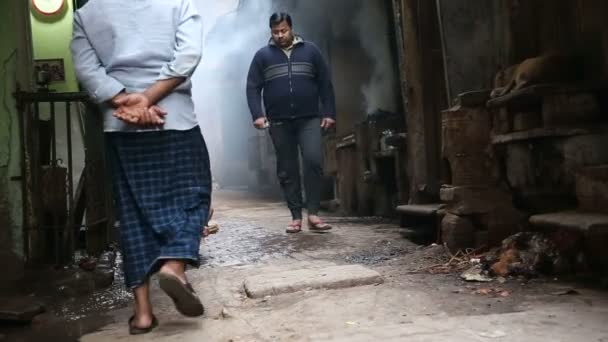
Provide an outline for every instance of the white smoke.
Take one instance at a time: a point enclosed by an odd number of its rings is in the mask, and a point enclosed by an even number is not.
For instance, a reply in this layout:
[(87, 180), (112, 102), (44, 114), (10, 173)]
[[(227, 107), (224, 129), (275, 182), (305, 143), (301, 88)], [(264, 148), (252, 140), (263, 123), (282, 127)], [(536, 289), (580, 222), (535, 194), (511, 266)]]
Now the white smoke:
[(391, 53), (386, 13), (383, 13), (384, 8), (381, 6), (382, 2), (376, 1), (363, 0), (355, 19), (355, 26), (362, 46), (372, 60), (373, 66), (371, 78), (368, 83), (363, 86), (362, 90), (366, 103), (367, 113), (373, 113), (379, 109), (392, 112), (397, 112), (397, 94), (396, 90), (398, 86), (397, 79), (395, 72), (395, 62)]
[(267, 21), (272, 12), (271, 0), (240, 1), (236, 0), (194, 0), (204, 20), (204, 40), (202, 61), (193, 78), (193, 95), (201, 128), (209, 149), (212, 167), (215, 178), (233, 186), (247, 186), (256, 185), (257, 180), (254, 170), (250, 170), (248, 162), (253, 141), (259, 133), (253, 128), (245, 94), (246, 79), (251, 61), (256, 51), (268, 43), (269, 31)]
[(399, 86), (395, 68), (396, 62), (391, 53), (390, 30), (388, 16), (389, 11), (385, 6), (386, 2), (381, 0), (299, 0), (292, 10), (294, 18), (296, 31), (304, 33), (305, 37), (310, 36), (312, 39), (331, 36), (330, 40), (349, 38), (356, 38), (372, 63), (370, 79), (361, 87), (366, 113), (373, 113), (380, 109), (387, 111), (396, 112), (398, 108), (398, 100)]
[[(254, 173), (249, 168), (247, 161), (251, 154), (251, 142), (259, 133), (253, 129), (245, 95), (246, 79), (250, 63), (256, 51), (265, 45), (270, 37), (268, 18), (275, 11), (286, 11), (293, 15), (295, 32), (318, 44), (326, 54), (330, 51), (333, 43), (339, 39), (358, 43), (370, 60), (370, 76), (368, 81), (361, 85), (362, 100), (360, 106), (369, 114), (378, 110), (397, 111), (397, 95), (399, 91), (396, 74), (395, 62), (391, 56), (388, 15), (389, 11), (384, 7), (385, 1), (378, 0), (194, 0), (204, 20), (205, 38), (202, 63), (193, 77), (193, 93), (201, 127), (210, 151), (214, 175), (221, 177), (227, 177), (243, 182), (245, 186), (256, 182)], [(331, 64), (342, 63), (329, 57)], [(339, 87), (344, 85), (334, 84)]]

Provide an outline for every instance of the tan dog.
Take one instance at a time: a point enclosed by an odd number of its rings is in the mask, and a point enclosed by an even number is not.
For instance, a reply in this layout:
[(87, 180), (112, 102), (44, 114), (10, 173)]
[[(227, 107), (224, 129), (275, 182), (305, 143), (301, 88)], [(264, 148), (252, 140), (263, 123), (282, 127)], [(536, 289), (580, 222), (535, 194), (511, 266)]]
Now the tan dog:
[(582, 64), (579, 57), (572, 54), (557, 52), (549, 52), (540, 56), (524, 60), (522, 63), (515, 65), (499, 72), (495, 78), (495, 88), (492, 92), (491, 97), (499, 97), (529, 86), (544, 83), (565, 83), (579, 81), (583, 79)]

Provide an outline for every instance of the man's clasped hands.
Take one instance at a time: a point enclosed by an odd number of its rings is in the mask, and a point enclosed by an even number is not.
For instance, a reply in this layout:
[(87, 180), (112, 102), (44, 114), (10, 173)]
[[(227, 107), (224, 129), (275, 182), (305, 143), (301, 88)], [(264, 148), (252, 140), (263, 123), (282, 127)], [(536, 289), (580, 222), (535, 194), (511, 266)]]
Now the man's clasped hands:
[(116, 109), (113, 114), (113, 116), (128, 123), (143, 126), (161, 126), (165, 123), (164, 118), (167, 113), (165, 110), (156, 105), (150, 103), (148, 96), (144, 93), (131, 93), (121, 92), (112, 99), (112, 104)]

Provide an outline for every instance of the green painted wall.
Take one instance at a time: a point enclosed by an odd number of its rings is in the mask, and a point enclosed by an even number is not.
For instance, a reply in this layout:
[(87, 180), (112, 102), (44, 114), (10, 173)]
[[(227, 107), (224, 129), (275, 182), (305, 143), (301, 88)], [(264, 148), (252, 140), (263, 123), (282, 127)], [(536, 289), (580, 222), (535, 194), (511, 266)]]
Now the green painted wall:
[(78, 91), (78, 85), (74, 71), (73, 64), (69, 48), (72, 35), (73, 13), (72, 5), (72, 0), (67, 0), (63, 11), (57, 15), (48, 17), (30, 11), (33, 45), (34, 59), (50, 59), (61, 58), (64, 60), (65, 74), (66, 81), (58, 83), (51, 84), (50, 88), (60, 92), (74, 91)]
[(18, 277), (19, 271), (22, 270), (21, 263), (24, 251), (22, 229), (23, 224), (22, 209), (21, 182), (10, 178), (20, 175), (20, 144), (16, 104), (13, 96), (18, 82), (24, 88), (28, 87), (30, 82), (29, 73), (30, 68), (28, 35), (29, 27), (24, 19), (28, 17), (27, 8), (22, 0), (1, 0), (0, 5), (0, 149), (0, 267), (9, 268), (3, 274), (9, 281), (13, 277)]

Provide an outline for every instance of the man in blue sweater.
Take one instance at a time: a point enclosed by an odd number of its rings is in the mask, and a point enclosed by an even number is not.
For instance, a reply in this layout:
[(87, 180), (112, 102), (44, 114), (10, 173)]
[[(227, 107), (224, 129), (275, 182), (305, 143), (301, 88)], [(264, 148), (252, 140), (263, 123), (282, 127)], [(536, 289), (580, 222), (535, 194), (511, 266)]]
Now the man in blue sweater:
[[(328, 231), (332, 227), (321, 220), (319, 216), (322, 169), (321, 162), (321, 129), (329, 129), (335, 125), (335, 98), (329, 68), (317, 46), (293, 34), (291, 16), (285, 13), (275, 13), (270, 18), (271, 38), (269, 44), (258, 51), (252, 61), (247, 80), (247, 97), (255, 128), (261, 129), (268, 128), (277, 154), (277, 174), (293, 219), (287, 226), (287, 233), (297, 233), (301, 231), (303, 206), (299, 167), (299, 151), (302, 155), (309, 230), (315, 231)], [(261, 103), (263, 92), (264, 109)]]

